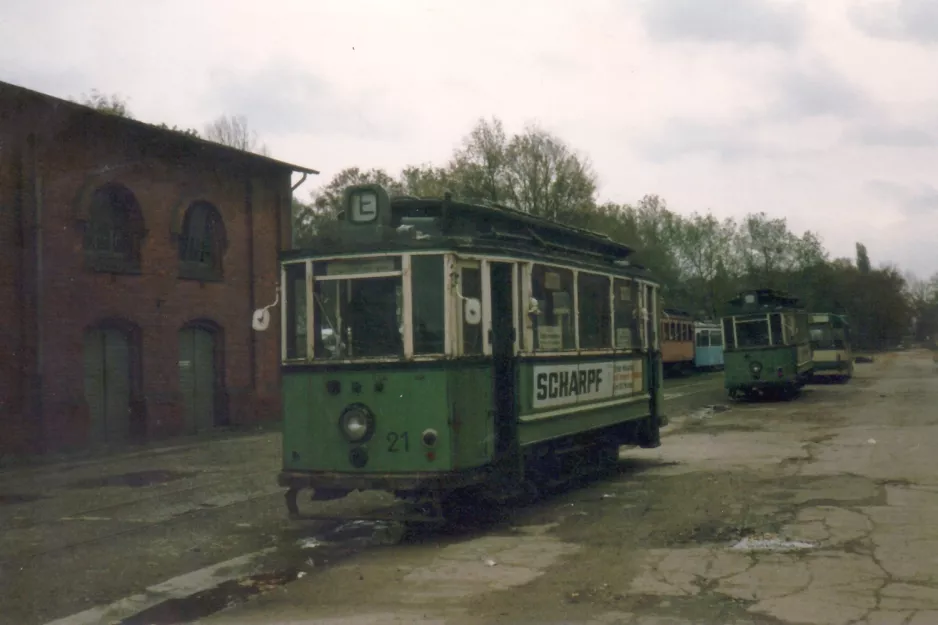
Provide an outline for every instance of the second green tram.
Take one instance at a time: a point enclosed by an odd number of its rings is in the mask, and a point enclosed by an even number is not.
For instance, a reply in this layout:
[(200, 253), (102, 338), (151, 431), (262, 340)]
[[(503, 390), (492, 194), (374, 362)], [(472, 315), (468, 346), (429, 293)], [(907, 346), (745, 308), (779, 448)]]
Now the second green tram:
[(659, 338), (658, 284), (646, 269), (629, 264), (631, 249), (596, 233), (567, 227), (508, 208), (442, 199), (390, 198), (380, 185), (360, 185), (346, 189), (343, 212), (320, 232), (311, 248), (281, 254), (283, 467), (277, 482), (285, 488), (290, 515), (300, 518), (296, 494), (310, 488), (314, 500), (341, 498), (356, 490), (384, 490), (413, 505), (419, 521), (453, 513), (447, 503), (466, 493), (505, 500), (557, 479), (574, 466), (608, 466), (618, 458), (621, 445), (658, 448), (663, 424)]
[(779, 291), (768, 289), (743, 291), (728, 303), (728, 314), (722, 318), (724, 334), (724, 385), (731, 398), (771, 395), (794, 396), (810, 379), (813, 367), (809, 338), (807, 313), (797, 299)]
[(850, 325), (846, 316), (832, 313), (812, 313), (809, 317), (809, 325), (810, 343), (812, 350), (812, 358), (814, 365), (813, 376), (817, 378), (826, 377), (846, 383), (851, 379), (854, 369), (854, 362), (851, 341)]

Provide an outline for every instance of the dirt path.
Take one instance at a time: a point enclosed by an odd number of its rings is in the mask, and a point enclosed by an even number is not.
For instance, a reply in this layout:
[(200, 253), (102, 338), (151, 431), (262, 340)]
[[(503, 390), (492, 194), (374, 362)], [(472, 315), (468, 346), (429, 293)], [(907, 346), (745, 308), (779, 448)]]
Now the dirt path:
[(812, 386), (795, 402), (735, 405), (728, 411), (700, 411), (677, 419), (660, 450), (626, 452), (617, 477), (557, 496), (514, 513), (510, 521), (474, 534), (439, 536), (369, 550), (328, 569), (310, 569), (304, 578), (201, 621), (207, 623), (310, 623), (347, 624), (436, 623), (458, 625), (489, 623), (574, 623), (647, 625), (789, 623), (888, 625), (938, 623), (938, 530), (933, 528), (938, 508), (938, 479), (932, 452), (938, 445), (938, 374), (928, 352), (908, 352), (879, 357), (874, 364), (859, 366), (851, 384)]

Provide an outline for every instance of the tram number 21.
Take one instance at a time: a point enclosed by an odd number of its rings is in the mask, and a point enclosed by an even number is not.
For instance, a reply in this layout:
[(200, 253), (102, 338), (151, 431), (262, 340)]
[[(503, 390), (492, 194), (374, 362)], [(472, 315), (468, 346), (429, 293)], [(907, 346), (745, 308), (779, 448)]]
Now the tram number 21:
[(407, 432), (388, 432), (386, 439), (388, 443), (388, 451), (390, 452), (409, 451), (409, 437)]

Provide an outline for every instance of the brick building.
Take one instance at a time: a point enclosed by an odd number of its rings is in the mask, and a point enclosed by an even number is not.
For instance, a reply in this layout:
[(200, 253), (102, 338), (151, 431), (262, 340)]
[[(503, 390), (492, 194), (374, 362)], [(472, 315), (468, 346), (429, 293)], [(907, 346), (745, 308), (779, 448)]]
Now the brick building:
[(279, 417), (279, 315), (274, 313), (269, 331), (257, 334), (251, 330), (252, 309), (272, 303), (278, 278), (277, 251), (291, 246), (292, 174), (317, 172), (133, 120), (121, 118), (0, 81), (0, 447), (0, 452), (37, 452), (132, 442)]

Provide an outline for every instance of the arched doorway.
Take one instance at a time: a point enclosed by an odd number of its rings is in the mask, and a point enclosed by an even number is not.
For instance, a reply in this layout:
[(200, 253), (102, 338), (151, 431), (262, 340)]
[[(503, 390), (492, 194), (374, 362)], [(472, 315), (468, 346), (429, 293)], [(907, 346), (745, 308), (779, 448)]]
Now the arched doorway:
[(106, 324), (90, 328), (85, 332), (83, 340), (83, 354), (85, 399), (89, 409), (90, 421), (89, 441), (93, 444), (123, 442), (131, 438), (132, 402), (135, 387), (134, 344), (135, 336), (132, 329), (120, 325)]
[(192, 433), (211, 429), (218, 425), (218, 411), (217, 398), (221, 372), (218, 341), (219, 333), (216, 328), (203, 324), (190, 324), (180, 329), (178, 338), (179, 350), (178, 362), (180, 386), (183, 399), (185, 426), (186, 431)]

